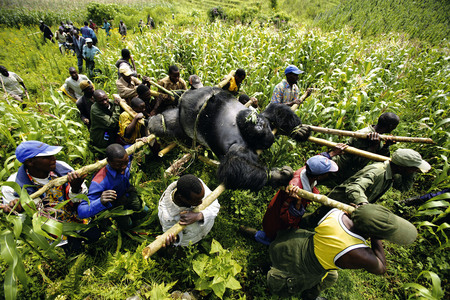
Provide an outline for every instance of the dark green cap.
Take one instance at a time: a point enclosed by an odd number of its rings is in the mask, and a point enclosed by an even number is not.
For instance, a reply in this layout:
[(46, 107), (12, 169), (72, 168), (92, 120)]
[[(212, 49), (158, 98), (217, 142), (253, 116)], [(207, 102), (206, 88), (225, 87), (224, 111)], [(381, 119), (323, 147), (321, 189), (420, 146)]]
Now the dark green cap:
[(417, 236), (417, 230), (413, 224), (406, 220), (394, 214), (388, 209), (380, 205), (372, 204), (366, 204), (360, 206), (351, 214), (351, 218), (354, 223), (355, 229), (360, 234), (375, 238), (384, 239), (397, 244), (404, 245), (413, 243)]

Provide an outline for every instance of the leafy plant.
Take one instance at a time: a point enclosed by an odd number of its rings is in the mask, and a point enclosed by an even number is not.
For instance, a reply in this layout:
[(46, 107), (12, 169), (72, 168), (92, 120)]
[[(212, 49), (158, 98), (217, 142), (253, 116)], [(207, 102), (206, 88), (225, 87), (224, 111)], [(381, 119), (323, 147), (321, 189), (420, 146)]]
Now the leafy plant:
[(242, 288), (240, 284), (234, 277), (241, 271), (242, 267), (232, 258), (232, 254), (228, 251), (223, 249), (219, 242), (213, 239), (211, 246), (210, 254), (212, 254), (212, 258), (204, 254), (200, 254), (193, 262), (192, 267), (195, 272), (199, 277), (196, 281), (195, 284), (197, 290), (208, 292), (212, 290), (216, 296), (222, 299), (227, 288), (234, 290)]
[(424, 277), (431, 281), (432, 284), (431, 289), (417, 283), (406, 283), (403, 287), (406, 291), (411, 289), (416, 291), (412, 293), (408, 296), (408, 299), (421, 299), (438, 300), (443, 298), (444, 294), (441, 285), (441, 281), (439, 277), (436, 273), (429, 271), (422, 271), (417, 278), (418, 279), (423, 276)]

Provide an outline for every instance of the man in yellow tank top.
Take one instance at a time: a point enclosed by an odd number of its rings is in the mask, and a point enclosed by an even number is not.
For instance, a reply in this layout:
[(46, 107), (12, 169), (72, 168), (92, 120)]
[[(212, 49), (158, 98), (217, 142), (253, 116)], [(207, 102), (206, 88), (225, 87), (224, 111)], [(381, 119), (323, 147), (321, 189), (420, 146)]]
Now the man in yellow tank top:
[[(314, 232), (301, 229), (283, 231), (279, 232), (275, 241), (270, 244), (269, 252), (272, 263), (272, 267), (267, 276), (268, 285), (272, 293), (285, 297), (294, 296), (300, 296), (304, 299), (316, 299), (323, 290), (331, 286), (337, 279), (337, 269), (364, 269), (370, 273), (377, 274), (382, 274), (386, 272), (386, 260), (381, 240), (385, 239), (398, 244), (405, 245), (412, 243), (417, 238), (417, 230), (411, 223), (402, 218), (397, 216), (384, 207), (373, 204), (365, 204), (358, 207), (351, 216), (337, 209), (332, 210), (320, 220)], [(370, 247), (366, 240), (370, 238)]]

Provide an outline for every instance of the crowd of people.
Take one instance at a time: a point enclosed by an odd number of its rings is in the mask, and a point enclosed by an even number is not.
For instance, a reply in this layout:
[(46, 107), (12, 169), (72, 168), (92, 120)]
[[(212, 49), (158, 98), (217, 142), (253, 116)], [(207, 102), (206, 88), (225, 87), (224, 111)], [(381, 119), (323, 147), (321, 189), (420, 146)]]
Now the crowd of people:
[[(429, 171), (431, 167), (415, 150), (401, 148), (390, 154), (391, 140), (381, 141), (380, 134), (393, 132), (401, 120), (393, 112), (384, 112), (379, 118), (377, 123), (361, 130), (368, 138), (351, 138), (347, 144), (340, 144), (328, 152), (323, 152), (308, 159), (303, 167), (294, 172), (289, 188), (279, 190), (268, 205), (260, 230), (241, 226), (240, 231), (246, 236), (267, 246), (272, 264), (267, 276), (267, 283), (273, 293), (282, 296), (300, 295), (305, 299), (314, 299), (337, 280), (337, 269), (363, 269), (374, 274), (386, 273), (386, 260), (381, 239), (404, 245), (412, 243), (418, 235), (415, 226), (376, 203), (391, 187), (405, 192), (412, 187), (415, 173)], [(177, 66), (169, 66), (167, 76), (157, 82), (158, 91), (153, 90), (150, 78), (137, 73), (135, 63), (129, 49), (123, 49), (116, 64), (117, 70), (116, 86), (119, 97), (112, 100), (105, 91), (95, 88), (94, 83), (83, 73), (83, 60), (90, 78), (95, 65), (94, 58), (101, 51), (96, 47), (98, 26), (90, 20), (79, 30), (70, 23), (62, 23), (55, 35), (42, 21), (40, 27), (46, 40), (57, 40), (61, 52), (70, 47), (78, 58), (78, 69), (69, 67), (69, 76), (61, 88), (76, 104), (82, 121), (90, 131), (90, 147), (97, 157), (107, 157), (107, 165), (97, 172), (88, 187), (81, 176), (66, 162), (57, 161), (55, 155), (63, 149), (37, 141), (23, 141), (16, 149), (16, 159), (23, 164), (7, 181), (16, 182), (30, 194), (53, 179), (67, 175), (69, 183), (51, 189), (41, 196), (43, 208), (52, 208), (57, 219), (63, 222), (85, 222), (103, 211), (119, 206), (134, 211), (131, 215), (116, 217), (117, 224), (123, 231), (135, 227), (150, 213), (130, 181), (131, 159), (125, 150), (138, 139), (149, 135), (146, 124), (147, 120), (176, 105), (180, 94), (189, 89), (203, 88), (202, 80), (194, 74), (184, 81)], [(180, 234), (167, 236), (166, 245), (185, 246), (196, 243), (205, 237), (212, 228), (221, 207), (217, 199), (200, 213), (192, 211), (212, 192), (199, 177), (186, 173), (168, 186), (161, 196), (158, 207), (158, 216), (164, 232), (177, 223), (188, 226)], [(271, 102), (290, 106), (302, 103), (297, 82), (303, 71), (292, 64), (285, 68), (285, 78), (274, 87)], [(306, 213), (309, 201), (296, 195), (300, 188), (319, 195), (318, 185), (324, 185), (331, 189), (328, 197), (355, 207), (354, 213), (349, 213), (324, 206), (311, 213)], [(245, 69), (236, 69), (221, 87), (236, 97), (237, 101), (258, 107), (258, 101), (242, 92), (241, 87), (246, 77)], [(0, 77), (3, 89), (15, 99), (21, 102), (27, 91), (22, 79), (0, 65)], [(68, 254), (81, 251), (84, 243), (95, 242), (100, 237), (102, 228), (93, 227), (76, 238), (68, 237), (62, 244)], [(17, 194), (6, 184), (2, 188), (4, 212), (23, 212)], [(345, 153), (347, 145), (389, 157), (388, 161), (369, 164), (369, 159)], [(119, 31), (124, 39), (128, 30), (121, 20)], [(119, 102), (126, 102), (136, 114), (123, 110)], [(57, 204), (68, 199), (72, 200), (61, 209), (53, 209)], [(111, 26), (105, 19), (102, 27), (108, 36)], [(76, 194), (86, 194), (90, 202), (76, 198)], [(139, 27), (144, 26), (141, 19)]]

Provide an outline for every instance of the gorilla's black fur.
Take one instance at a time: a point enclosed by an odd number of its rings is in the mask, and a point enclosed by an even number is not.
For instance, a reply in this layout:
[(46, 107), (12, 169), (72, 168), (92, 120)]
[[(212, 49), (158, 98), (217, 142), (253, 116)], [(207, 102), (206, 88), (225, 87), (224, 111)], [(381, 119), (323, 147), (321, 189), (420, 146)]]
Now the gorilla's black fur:
[(181, 139), (189, 138), (197, 140), (201, 144), (210, 148), (220, 160), (220, 166), (218, 170), (218, 178), (230, 189), (249, 189), (255, 191), (260, 190), (268, 181), (269, 177), (267, 168), (258, 164), (257, 149), (268, 149), (275, 140), (271, 130), (277, 127), (281, 134), (290, 135), (302, 142), (308, 137), (301, 133), (292, 135), (292, 130), (301, 123), (300, 118), (287, 106), (280, 104), (270, 104), (263, 113), (258, 114), (252, 109), (247, 108), (228, 92), (221, 89), (209, 87), (204, 87), (199, 89), (187, 91), (181, 98), (177, 109), (171, 109), (151, 118), (149, 122), (149, 131), (159, 136), (166, 136)]

